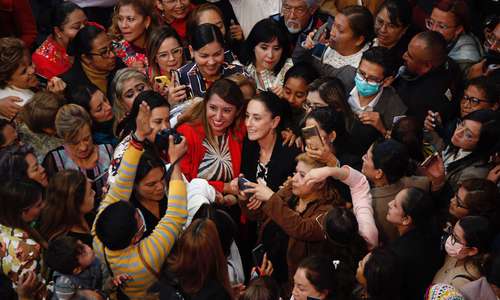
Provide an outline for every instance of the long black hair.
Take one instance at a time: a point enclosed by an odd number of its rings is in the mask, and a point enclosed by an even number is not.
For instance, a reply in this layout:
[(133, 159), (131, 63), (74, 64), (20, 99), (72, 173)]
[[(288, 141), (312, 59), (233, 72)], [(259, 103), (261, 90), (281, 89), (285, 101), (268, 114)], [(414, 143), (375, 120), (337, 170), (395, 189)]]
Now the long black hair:
[(286, 59), (290, 56), (290, 47), (287, 33), (273, 20), (267, 18), (260, 21), (255, 24), (245, 42), (244, 54), (242, 58), (243, 64), (253, 63), (255, 66), (256, 60), (254, 49), (260, 42), (269, 43), (275, 39), (277, 39), (279, 45), (283, 50), (279, 61), (274, 68), (274, 73), (277, 74), (281, 69), (285, 63)]
[(92, 45), (94, 41), (99, 34), (104, 33), (103, 28), (93, 25), (87, 25), (80, 29), (74, 39), (69, 43), (67, 51), (68, 55), (75, 57), (75, 60), (81, 60), (81, 56), (90, 54), (92, 51)]

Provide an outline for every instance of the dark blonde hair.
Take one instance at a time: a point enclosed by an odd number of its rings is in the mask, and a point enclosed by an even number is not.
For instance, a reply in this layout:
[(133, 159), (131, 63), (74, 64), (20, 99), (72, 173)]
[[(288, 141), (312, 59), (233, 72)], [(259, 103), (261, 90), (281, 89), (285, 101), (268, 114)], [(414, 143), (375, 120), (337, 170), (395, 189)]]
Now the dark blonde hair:
[(210, 126), (206, 117), (207, 109), (206, 110), (207, 103), (214, 94), (218, 96), (228, 103), (235, 106), (237, 111), (235, 118), (229, 129), (230, 133), (234, 133), (241, 126), (244, 104), (243, 94), (238, 86), (232, 81), (228, 79), (219, 79), (210, 87), (202, 101), (197, 102), (187, 110), (179, 117), (178, 126), (184, 123), (195, 124), (201, 124), (203, 127), (208, 140), (211, 145), (217, 145), (218, 143), (211, 130)]
[(74, 104), (68, 104), (61, 107), (57, 113), (55, 120), (56, 134), (66, 142), (72, 142), (77, 136), (82, 128), (86, 125), (88, 125), (90, 129), (92, 124), (91, 118), (87, 111), (82, 107), (78, 105)]
[(230, 295), (232, 295), (232, 290), (230, 285), (227, 267), (227, 263), (221, 245), (218, 232), (215, 223), (208, 219), (195, 219), (177, 241), (175, 250), (169, 257), (167, 261), (169, 271), (175, 274), (183, 291), (190, 295), (197, 293), (209, 280), (216, 280), (226, 291)]
[(39, 91), (23, 106), (20, 116), (22, 120), (33, 133), (44, 133), (43, 129), (51, 129), (55, 128), (55, 121), (56, 115), (64, 100), (62, 96), (48, 91)]
[(5, 88), (7, 85), (7, 81), (9, 81), (17, 69), (21, 64), (23, 60), (26, 51), (24, 42), (18, 38), (6, 37), (4, 38), (0, 38), (0, 88)]
[[(329, 177), (321, 186), (318, 191), (321, 200), (330, 203), (334, 206), (341, 206), (345, 205), (345, 201), (339, 194), (337, 190), (334, 185), (333, 179)], [(327, 166), (326, 164), (319, 161), (311, 157), (306, 153), (300, 153), (296, 158), (296, 162), (302, 162), (313, 168), (319, 168)]]

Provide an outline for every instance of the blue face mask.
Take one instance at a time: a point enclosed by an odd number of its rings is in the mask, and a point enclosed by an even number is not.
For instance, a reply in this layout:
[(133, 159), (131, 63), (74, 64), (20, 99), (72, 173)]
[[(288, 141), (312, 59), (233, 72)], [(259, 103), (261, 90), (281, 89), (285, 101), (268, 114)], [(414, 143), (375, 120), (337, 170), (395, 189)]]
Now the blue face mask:
[(365, 97), (374, 95), (374, 94), (378, 93), (381, 85), (380, 83), (375, 84), (371, 83), (368, 83), (361, 75), (357, 73), (355, 77), (355, 85), (360, 95)]

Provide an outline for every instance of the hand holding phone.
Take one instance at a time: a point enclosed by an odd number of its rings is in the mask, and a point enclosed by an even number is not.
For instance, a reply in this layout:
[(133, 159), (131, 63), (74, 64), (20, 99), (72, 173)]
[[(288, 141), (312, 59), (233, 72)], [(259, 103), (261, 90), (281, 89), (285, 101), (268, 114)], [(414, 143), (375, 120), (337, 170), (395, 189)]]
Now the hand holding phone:
[(158, 84), (165, 86), (169, 85), (170, 83), (170, 81), (168, 77), (163, 75), (164, 76), (158, 76), (154, 77), (154, 81)]
[(240, 191), (243, 191), (249, 188), (249, 187), (246, 186), (245, 183), (250, 182), (249, 180), (243, 177), (239, 177), (238, 180), (238, 186)]
[(311, 149), (316, 149), (320, 148), (324, 146), (324, 143), (322, 138), (320, 135), (319, 130), (317, 126), (313, 125), (314, 126), (310, 126), (302, 128), (302, 135), (307, 148), (308, 147)]
[(420, 165), (420, 166), (425, 168), (426, 167), (432, 164), (431, 163), (432, 161), (436, 159), (439, 154), (438, 152), (434, 152), (434, 153), (427, 157)]
[(322, 37), (328, 33), (330, 24), (327, 22), (326, 22), (317, 29), (312, 38), (313, 43), (316, 44), (320, 42)]

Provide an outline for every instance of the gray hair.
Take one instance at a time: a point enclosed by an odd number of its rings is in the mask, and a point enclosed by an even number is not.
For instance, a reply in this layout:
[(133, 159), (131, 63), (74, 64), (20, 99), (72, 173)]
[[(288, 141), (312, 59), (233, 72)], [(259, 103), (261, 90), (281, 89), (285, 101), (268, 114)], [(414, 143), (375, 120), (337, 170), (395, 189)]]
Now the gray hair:
[[(323, 1), (320, 0), (303, 0), (306, 4), (308, 7), (309, 8), (314, 8), (319, 7), (321, 2)], [(287, 1), (288, 0), (283, 0), (283, 3)]]

